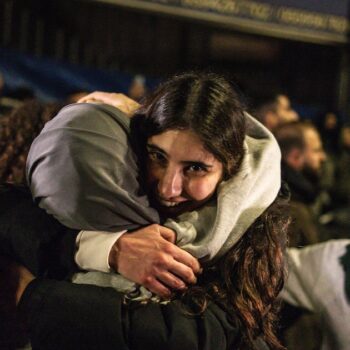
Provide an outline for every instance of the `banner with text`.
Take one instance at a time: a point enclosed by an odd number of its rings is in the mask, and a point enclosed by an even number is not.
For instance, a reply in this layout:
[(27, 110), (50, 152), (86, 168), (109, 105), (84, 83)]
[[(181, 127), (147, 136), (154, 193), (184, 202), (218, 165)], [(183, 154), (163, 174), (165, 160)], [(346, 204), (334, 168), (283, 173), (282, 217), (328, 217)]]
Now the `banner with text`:
[(260, 1), (238, 0), (115, 0), (96, 0), (100, 2), (105, 2), (152, 11), (193, 18), (219, 23), (247, 32), (285, 38), (322, 43), (344, 43), (348, 42), (349, 16), (349, 0), (268, 0)]

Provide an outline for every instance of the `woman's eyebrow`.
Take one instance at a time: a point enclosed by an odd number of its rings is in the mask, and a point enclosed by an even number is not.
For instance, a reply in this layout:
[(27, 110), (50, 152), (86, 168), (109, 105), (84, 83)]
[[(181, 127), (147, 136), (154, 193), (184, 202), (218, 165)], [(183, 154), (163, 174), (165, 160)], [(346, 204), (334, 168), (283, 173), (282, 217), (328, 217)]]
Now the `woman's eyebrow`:
[(161, 148), (153, 144), (148, 143), (147, 146), (146, 146), (148, 150), (157, 151), (162, 153), (166, 155), (167, 153)]
[[(181, 163), (187, 166), (195, 165), (203, 167), (208, 169), (213, 167), (213, 165), (202, 162), (204, 161), (196, 160), (183, 160), (185, 161), (181, 161)], [(168, 153), (158, 146), (150, 143), (148, 143), (147, 146), (146, 146), (149, 151), (157, 151), (165, 155)]]
[(207, 164), (203, 162), (199, 161), (195, 161), (188, 160), (180, 162), (184, 164), (184, 165), (191, 166), (195, 165), (198, 166), (205, 168), (207, 168), (208, 169), (213, 167), (213, 165)]

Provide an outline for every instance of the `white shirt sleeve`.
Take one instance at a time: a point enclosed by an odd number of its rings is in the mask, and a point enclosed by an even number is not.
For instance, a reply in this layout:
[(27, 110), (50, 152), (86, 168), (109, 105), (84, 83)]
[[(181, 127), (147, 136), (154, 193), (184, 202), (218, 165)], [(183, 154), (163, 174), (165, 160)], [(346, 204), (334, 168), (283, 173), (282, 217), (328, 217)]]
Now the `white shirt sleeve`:
[[(345, 277), (344, 268), (341, 264), (340, 259), (346, 252), (347, 245), (350, 245), (350, 240), (346, 239), (335, 239), (301, 248), (288, 248), (288, 255), (289, 275), (281, 295), (283, 299), (293, 305), (305, 308), (313, 312), (324, 313), (329, 309), (340, 309), (349, 310), (347, 303), (344, 289), (345, 283)], [(340, 316), (342, 311), (338, 311)]]
[(290, 248), (287, 250), (288, 268), (288, 278), (286, 279), (284, 287), (281, 294), (282, 299), (295, 306), (305, 308), (312, 312), (314, 311), (313, 300), (313, 295), (312, 293), (316, 283), (318, 275), (317, 270), (313, 271), (315, 265), (311, 263), (312, 258), (309, 247), (305, 248)]
[(84, 270), (93, 271), (110, 272), (111, 268), (109, 265), (108, 260), (109, 254), (111, 249), (114, 244), (126, 231), (117, 232), (91, 231), (80, 231), (76, 239), (76, 248), (75, 261), (80, 268)]

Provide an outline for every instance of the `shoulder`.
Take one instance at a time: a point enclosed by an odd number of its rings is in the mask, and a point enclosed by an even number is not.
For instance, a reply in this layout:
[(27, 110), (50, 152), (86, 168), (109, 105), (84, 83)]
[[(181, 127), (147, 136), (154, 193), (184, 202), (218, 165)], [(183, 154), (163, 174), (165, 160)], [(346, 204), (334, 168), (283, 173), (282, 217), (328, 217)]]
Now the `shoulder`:
[(124, 113), (120, 110), (110, 105), (98, 103), (77, 103), (68, 105), (61, 109), (57, 116), (51, 121), (47, 125), (63, 126), (64, 125), (69, 126), (73, 126), (75, 125), (80, 126), (82, 122), (88, 124), (85, 126), (89, 126), (89, 122), (94, 122), (95, 125), (104, 122), (112, 121), (116, 122), (125, 129), (129, 129), (130, 118)]
[(142, 349), (163, 349), (172, 344), (177, 346), (181, 345), (181, 350), (201, 348), (205, 350), (216, 349), (232, 349), (240, 339), (240, 333), (235, 321), (229, 320), (226, 312), (214, 303), (210, 303), (208, 307), (204, 313), (200, 315), (193, 315), (180, 301), (174, 301), (165, 305), (157, 304), (150, 304), (139, 307), (130, 312), (132, 324), (132, 328), (129, 335), (133, 342), (142, 344)]

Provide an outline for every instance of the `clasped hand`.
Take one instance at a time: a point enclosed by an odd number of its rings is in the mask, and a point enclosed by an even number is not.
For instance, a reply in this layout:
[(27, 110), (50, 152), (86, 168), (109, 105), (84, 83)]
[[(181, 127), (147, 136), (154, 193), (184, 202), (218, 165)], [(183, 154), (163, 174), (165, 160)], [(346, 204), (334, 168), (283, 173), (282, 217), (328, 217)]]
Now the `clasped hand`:
[(196, 276), (201, 270), (198, 260), (188, 253), (175, 245), (175, 233), (171, 229), (155, 224), (154, 224), (130, 233), (125, 234), (119, 238), (112, 248), (109, 257), (109, 265), (116, 271), (125, 277), (147, 288), (152, 292), (165, 298), (171, 296), (171, 290), (177, 289), (178, 290), (185, 289), (187, 284), (191, 284), (196, 283)]

